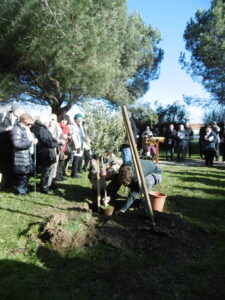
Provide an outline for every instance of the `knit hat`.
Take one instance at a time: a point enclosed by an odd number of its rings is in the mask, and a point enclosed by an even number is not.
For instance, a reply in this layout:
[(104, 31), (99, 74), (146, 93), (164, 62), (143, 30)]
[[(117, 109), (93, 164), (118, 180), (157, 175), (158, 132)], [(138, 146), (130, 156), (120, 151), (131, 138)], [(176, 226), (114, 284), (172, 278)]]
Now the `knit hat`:
[(76, 115), (75, 113), (74, 120), (75, 120), (79, 118), (83, 118), (82, 114), (78, 113)]
[(22, 107), (17, 103), (15, 102), (13, 103), (12, 103), (10, 111), (12, 112)]

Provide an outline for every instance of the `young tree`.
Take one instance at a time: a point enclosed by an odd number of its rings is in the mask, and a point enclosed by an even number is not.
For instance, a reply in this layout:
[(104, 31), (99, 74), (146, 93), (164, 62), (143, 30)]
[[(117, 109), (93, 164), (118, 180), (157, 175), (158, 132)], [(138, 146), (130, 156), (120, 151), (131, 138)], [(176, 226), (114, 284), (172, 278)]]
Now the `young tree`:
[(100, 158), (105, 156), (109, 150), (114, 150), (118, 152), (120, 146), (124, 143), (125, 137), (125, 129), (124, 125), (121, 111), (113, 111), (107, 107), (102, 103), (96, 103), (96, 100), (94, 103), (86, 102), (83, 107), (85, 114), (86, 129), (86, 133), (91, 139), (91, 150), (96, 156)]
[(2, 0), (0, 4), (0, 92), (6, 98), (11, 97), (28, 100), (36, 103), (49, 104), (54, 113), (60, 114), (66, 112), (77, 102), (89, 98), (103, 98), (116, 103), (124, 101), (131, 102), (146, 91), (148, 81), (156, 75), (159, 64), (162, 58), (162, 51), (156, 47), (160, 38), (159, 33), (144, 25), (140, 17), (136, 15), (128, 17), (127, 12), (126, 0), (78, 0), (74, 1), (62, 0)]
[(194, 20), (192, 17), (187, 25), (184, 34), (184, 38), (186, 42), (186, 48), (191, 54), (190, 61), (188, 62), (184, 53), (181, 53), (180, 58), (180, 62), (187, 71), (194, 79), (200, 81), (206, 89), (207, 91), (211, 93), (213, 98), (223, 105), (225, 102), (225, 78), (224, 74), (225, 66), (225, 4), (224, 0), (212, 0), (211, 7), (209, 10), (197, 11)]

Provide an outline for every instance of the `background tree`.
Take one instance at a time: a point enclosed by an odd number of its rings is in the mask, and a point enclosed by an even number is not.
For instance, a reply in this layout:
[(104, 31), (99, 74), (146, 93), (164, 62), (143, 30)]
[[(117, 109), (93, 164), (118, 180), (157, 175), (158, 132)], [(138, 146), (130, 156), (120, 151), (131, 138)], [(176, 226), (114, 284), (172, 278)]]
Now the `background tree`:
[(163, 55), (162, 50), (156, 47), (160, 39), (159, 33), (146, 26), (138, 15), (128, 17), (127, 12), (126, 0), (78, 0), (74, 1), (60, 0), (1, 0), (0, 7), (0, 90), (3, 99), (15, 98), (43, 104), (49, 104), (54, 113), (60, 114), (69, 110), (74, 103), (89, 98), (103, 98), (116, 103), (124, 102), (128, 103), (133, 101), (147, 90), (150, 79), (156, 78), (158, 67)]
[(144, 131), (146, 127), (146, 126), (150, 126), (152, 128), (153, 125), (157, 124), (158, 120), (158, 117), (155, 111), (152, 109), (150, 104), (148, 103), (142, 103), (144, 104), (139, 104), (134, 106), (130, 106), (129, 109), (129, 110), (132, 114), (132, 116), (140, 132), (140, 133)]
[(175, 102), (171, 104), (167, 104), (164, 108), (161, 104), (157, 104), (156, 102), (157, 107), (156, 108), (156, 112), (158, 116), (158, 122), (161, 123), (165, 123), (170, 124), (168, 123), (176, 124), (181, 123), (179, 124), (184, 124), (189, 120), (189, 116), (187, 111), (185, 105), (180, 105), (178, 101)]
[(219, 106), (219, 107), (212, 109), (209, 110), (209, 109), (204, 113), (203, 120), (204, 123), (209, 124), (213, 122), (214, 121), (218, 122), (216, 123), (221, 123), (225, 121), (225, 108), (223, 106)]
[(192, 77), (202, 83), (206, 90), (212, 94), (212, 98), (223, 104), (225, 103), (225, 78), (224, 74), (225, 66), (225, 4), (224, 0), (212, 0), (211, 7), (209, 10), (197, 11), (194, 20), (192, 17), (187, 25), (184, 33), (184, 37), (186, 44), (186, 49), (191, 53), (190, 61), (187, 61), (184, 53), (181, 53), (180, 57), (180, 61), (183, 66)]

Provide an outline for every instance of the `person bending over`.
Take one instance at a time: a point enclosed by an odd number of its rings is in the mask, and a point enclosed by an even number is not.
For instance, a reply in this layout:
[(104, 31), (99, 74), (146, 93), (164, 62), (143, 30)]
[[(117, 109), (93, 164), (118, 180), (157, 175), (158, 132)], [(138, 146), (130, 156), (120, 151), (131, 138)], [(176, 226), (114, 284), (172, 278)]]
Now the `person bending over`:
[[(116, 193), (120, 189), (121, 185), (127, 186), (130, 190), (126, 202), (122, 208), (118, 212), (123, 213), (127, 211), (134, 202), (135, 200), (139, 198), (140, 190), (139, 188), (137, 176), (134, 165), (132, 164), (124, 164), (120, 167), (119, 174), (113, 178), (113, 179), (109, 184), (107, 188), (107, 193), (110, 198), (110, 200), (115, 197)], [(140, 160), (141, 165), (145, 179), (146, 184), (149, 192), (151, 191), (153, 186), (161, 182), (162, 180), (162, 170), (154, 163), (150, 161), (144, 160)]]

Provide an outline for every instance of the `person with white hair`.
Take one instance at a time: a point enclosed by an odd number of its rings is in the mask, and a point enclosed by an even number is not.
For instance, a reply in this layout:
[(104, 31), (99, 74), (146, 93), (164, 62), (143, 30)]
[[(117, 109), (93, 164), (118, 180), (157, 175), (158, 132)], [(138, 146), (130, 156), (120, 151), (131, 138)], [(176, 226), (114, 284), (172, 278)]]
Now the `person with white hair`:
[(33, 171), (32, 149), (32, 145), (37, 144), (37, 140), (30, 131), (30, 128), (35, 120), (28, 114), (22, 114), (19, 119), (19, 122), (13, 126), (11, 137), (14, 149), (13, 154), (14, 152), (13, 159), (14, 167), (15, 183), (16, 193), (22, 196), (26, 195), (29, 177)]
[(184, 161), (186, 159), (186, 155), (188, 143), (189, 141), (189, 134), (187, 130), (186, 131), (183, 124), (180, 124), (179, 126), (179, 130), (178, 130), (176, 138), (177, 156), (177, 161)]
[(211, 167), (213, 166), (213, 162), (216, 151), (216, 144), (218, 140), (216, 134), (210, 126), (207, 126), (204, 138), (203, 146), (205, 157), (205, 162), (206, 166), (210, 166)]
[(55, 151), (54, 149), (59, 146), (58, 142), (52, 135), (48, 128), (48, 127), (50, 120), (50, 116), (49, 116), (44, 115), (40, 117), (40, 119), (35, 121), (34, 125), (31, 127), (31, 131), (33, 132), (35, 136), (38, 140), (38, 142), (36, 150), (36, 155), (37, 167), (39, 167), (41, 172), (41, 184), (40, 191), (43, 193), (47, 194), (51, 185), (52, 181), (52, 165), (57, 162), (56, 161), (56, 156)]
[(13, 147), (11, 139), (11, 132), (14, 125), (18, 123), (18, 119), (23, 112), (22, 108), (19, 104), (15, 102), (11, 106), (10, 110), (8, 112), (0, 114), (0, 172), (2, 173), (1, 186), (3, 188), (10, 188), (14, 185), (13, 178)]

